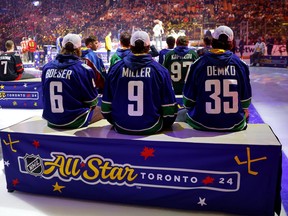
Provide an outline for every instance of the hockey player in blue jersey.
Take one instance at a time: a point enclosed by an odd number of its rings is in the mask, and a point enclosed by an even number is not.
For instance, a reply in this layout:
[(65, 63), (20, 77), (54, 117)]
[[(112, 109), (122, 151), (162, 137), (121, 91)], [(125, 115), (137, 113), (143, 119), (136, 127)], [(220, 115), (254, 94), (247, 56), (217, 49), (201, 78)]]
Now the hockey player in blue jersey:
[(212, 49), (199, 58), (191, 67), (185, 83), (183, 103), (187, 110), (186, 120), (193, 128), (201, 130), (224, 131), (237, 131), (246, 129), (247, 125), (247, 120), (249, 115), (248, 108), (251, 102), (251, 88), (249, 76), (249, 67), (238, 57), (230, 51), (232, 47), (233, 37), (233, 32), (228, 26), (219, 26), (212, 34)]
[(148, 54), (150, 46), (150, 39), (147, 33), (143, 31), (135, 31), (130, 40), (132, 52), (123, 59), (115, 63), (109, 70), (107, 79), (105, 83), (104, 91), (102, 101), (102, 113), (107, 120), (113, 125), (115, 130), (120, 133), (133, 134), (140, 135), (156, 133), (164, 128), (170, 127), (174, 123), (177, 113), (177, 108), (175, 96), (168, 70), (152, 59), (152, 56)]
[(47, 120), (49, 127), (72, 129), (86, 126), (103, 118), (100, 107), (96, 107), (98, 94), (96, 84), (96, 77), (94, 71), (87, 65), (82, 62), (80, 57), (81, 55), (81, 39), (79, 35), (73, 34), (68, 34), (63, 38), (61, 54), (57, 55), (55, 60), (44, 65), (42, 73), (43, 101), (43, 118)]

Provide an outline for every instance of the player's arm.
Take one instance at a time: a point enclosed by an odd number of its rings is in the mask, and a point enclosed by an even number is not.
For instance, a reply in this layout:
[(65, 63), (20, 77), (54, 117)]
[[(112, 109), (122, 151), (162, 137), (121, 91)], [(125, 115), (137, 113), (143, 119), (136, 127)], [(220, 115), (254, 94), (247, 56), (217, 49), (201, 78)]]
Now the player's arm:
[(103, 93), (101, 107), (101, 112), (104, 117), (109, 123), (113, 125), (114, 123), (112, 116), (112, 100), (111, 83), (111, 70), (113, 67), (109, 69), (108, 75), (106, 79)]
[(91, 67), (94, 72), (96, 77), (95, 82), (97, 88), (101, 91), (103, 90), (104, 86), (105, 80), (101, 73), (96, 67), (90, 59), (86, 58), (82, 58), (85, 64), (86, 64), (90, 67)]
[(171, 79), (168, 70), (165, 69), (164, 75), (163, 76), (163, 80), (162, 97), (162, 115), (163, 119), (164, 127), (170, 127), (174, 122), (177, 116), (178, 107), (177, 106), (174, 90), (173, 89)]
[(251, 103), (252, 97), (252, 93), (250, 81), (249, 75), (250, 73), (249, 68), (244, 62), (243, 65), (243, 77), (241, 89), (242, 89), (240, 97), (240, 100), (242, 108), (245, 114), (245, 116), (248, 122), (249, 116), (249, 109), (248, 109)]
[(168, 51), (170, 52), (166, 53), (165, 58), (163, 64), (163, 66), (169, 70), (169, 68), (171, 64), (170, 62), (172, 51)]
[(15, 70), (18, 75), (19, 76), (15, 79), (17, 80), (21, 79), (22, 75), (24, 71), (24, 67), (21, 59), (19, 55), (17, 54), (15, 54)]
[(194, 107), (196, 103), (196, 99), (197, 91), (198, 91), (196, 85), (196, 77), (197, 71), (196, 66), (198, 65), (198, 61), (197, 61), (193, 64), (192, 64), (189, 70), (188, 72), (187, 70), (187, 74), (185, 82), (183, 89), (183, 104), (186, 109), (190, 109)]
[(84, 76), (82, 77), (81, 78), (81, 83), (82, 87), (81, 88), (83, 92), (82, 94), (83, 96), (83, 102), (87, 107), (91, 107), (92, 108), (96, 106), (98, 101), (98, 95), (97, 88), (95, 83), (96, 77), (95, 72), (87, 65), (83, 63), (82, 63), (80, 68), (77, 70), (85, 70), (86, 72)]

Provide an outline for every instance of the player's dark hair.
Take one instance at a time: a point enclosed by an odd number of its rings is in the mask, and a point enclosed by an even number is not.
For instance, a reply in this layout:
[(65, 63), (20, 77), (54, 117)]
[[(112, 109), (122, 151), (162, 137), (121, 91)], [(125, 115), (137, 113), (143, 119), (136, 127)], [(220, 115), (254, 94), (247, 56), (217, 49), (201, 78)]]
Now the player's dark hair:
[(7, 40), (9, 41), (6, 41), (5, 46), (7, 50), (13, 49), (12, 48), (14, 44), (15, 43), (11, 40)]
[(94, 43), (92, 42), (98, 41), (98, 37), (96, 36), (89, 36), (89, 37), (85, 39), (85, 45), (88, 46), (89, 44), (90, 43)]
[(233, 47), (233, 43), (232, 41), (228, 41), (228, 36), (224, 34), (222, 34), (220, 35), (218, 40), (213, 38), (212, 42), (212, 46), (214, 49), (218, 49), (231, 50)]
[(120, 42), (123, 47), (129, 47), (130, 45), (131, 34), (128, 32), (122, 32), (120, 35)]
[(130, 45), (132, 46), (130, 48), (133, 54), (144, 54), (149, 52), (150, 48), (150, 46), (144, 46), (144, 42), (141, 40), (136, 40), (135, 42), (135, 46)]
[(174, 37), (173, 36), (169, 36), (166, 38), (166, 42), (168, 46), (168, 49), (173, 49), (175, 45), (176, 41)]
[(68, 55), (75, 55), (80, 57), (81, 55), (81, 47), (77, 49), (74, 49), (74, 45), (72, 43), (68, 42), (69, 43), (66, 43), (64, 47), (61, 50), (61, 54)]
[(213, 40), (212, 36), (208, 35), (206, 35), (203, 40), (205, 45), (208, 46), (212, 44), (212, 38)]
[(188, 46), (189, 42), (188, 38), (185, 36), (180, 36), (177, 38), (176, 45), (179, 46)]

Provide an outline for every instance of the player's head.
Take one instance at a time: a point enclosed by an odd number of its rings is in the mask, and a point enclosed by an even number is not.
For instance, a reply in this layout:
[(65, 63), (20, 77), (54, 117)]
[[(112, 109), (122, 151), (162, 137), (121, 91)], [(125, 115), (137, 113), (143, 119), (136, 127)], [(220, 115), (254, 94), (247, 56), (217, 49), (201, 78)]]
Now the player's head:
[(130, 33), (125, 31), (126, 32), (122, 32), (120, 35), (120, 42), (121, 46), (125, 48), (129, 48), (130, 47), (130, 43), (131, 35)]
[(218, 26), (220, 27), (216, 28), (212, 34), (212, 47), (215, 49), (219, 49), (230, 50), (233, 48), (233, 44), (234, 34), (232, 30), (232, 29), (227, 26)]
[(62, 43), (62, 48), (61, 53), (64, 54), (69, 55), (74, 55), (81, 56), (81, 37), (77, 34), (66, 34), (68, 35), (64, 36)]
[(97, 50), (99, 46), (99, 44), (98, 37), (94, 36), (89, 36), (89, 37), (85, 39), (85, 43), (86, 47), (87, 47), (93, 50)]
[(174, 37), (173, 36), (169, 36), (166, 38), (166, 42), (169, 49), (173, 49), (175, 46), (176, 41)]
[(203, 39), (205, 45), (208, 46), (212, 45), (212, 39), (213, 39), (211, 35), (205, 35)]
[(6, 49), (9, 50), (14, 50), (14, 42), (11, 40), (7, 40), (5, 44)]
[(132, 53), (137, 54), (145, 54), (149, 52), (150, 48), (150, 38), (147, 32), (143, 31), (137, 31), (133, 33), (131, 38), (130, 41), (131, 48)]
[(186, 37), (188, 36), (180, 36), (177, 38), (176, 45), (179, 46), (188, 46), (189, 42), (188, 38)]

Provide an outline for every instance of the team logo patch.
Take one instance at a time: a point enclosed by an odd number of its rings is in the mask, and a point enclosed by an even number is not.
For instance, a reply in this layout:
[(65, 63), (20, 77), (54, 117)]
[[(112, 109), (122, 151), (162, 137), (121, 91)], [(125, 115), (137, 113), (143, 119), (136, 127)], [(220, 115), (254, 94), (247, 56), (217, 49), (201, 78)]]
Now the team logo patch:
[(25, 166), (25, 170), (32, 175), (37, 176), (41, 176), (43, 173), (44, 167), (43, 163), (42, 158), (38, 155), (31, 154), (31, 155), (26, 154), (24, 158)]

